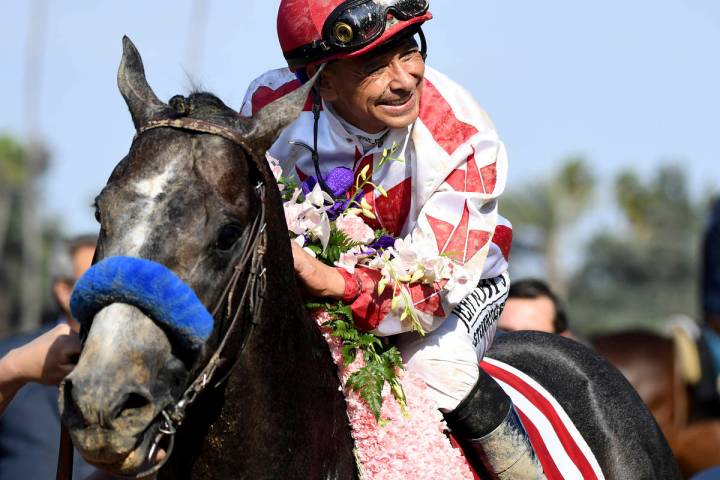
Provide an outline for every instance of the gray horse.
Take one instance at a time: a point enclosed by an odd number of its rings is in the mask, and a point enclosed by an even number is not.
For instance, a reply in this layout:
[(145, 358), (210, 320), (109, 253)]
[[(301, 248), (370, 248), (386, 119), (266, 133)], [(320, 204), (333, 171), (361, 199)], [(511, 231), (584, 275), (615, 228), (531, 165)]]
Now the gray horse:
[[(137, 257), (164, 265), (192, 289), (214, 317), (213, 332), (199, 349), (185, 349), (176, 332), (139, 303), (112, 301), (84, 321), (84, 349), (77, 367), (61, 387), (61, 415), (84, 459), (113, 474), (136, 475), (147, 470), (155, 448), (173, 448), (159, 478), (352, 479), (359, 477), (344, 402), (334, 365), (321, 334), (307, 314), (296, 282), (281, 199), (263, 155), (281, 130), (299, 114), (309, 93), (310, 85), (266, 107), (252, 119), (242, 118), (212, 95), (200, 93), (161, 103), (148, 86), (139, 54), (126, 37), (118, 81), (138, 132), (128, 155), (119, 163), (96, 202), (101, 229), (96, 258)], [(520, 334), (499, 338), (490, 354), (528, 373), (556, 396), (586, 438), (607, 478), (650, 479), (678, 479), (677, 468), (658, 427), (624, 377), (585, 348), (564, 339), (536, 334)]]

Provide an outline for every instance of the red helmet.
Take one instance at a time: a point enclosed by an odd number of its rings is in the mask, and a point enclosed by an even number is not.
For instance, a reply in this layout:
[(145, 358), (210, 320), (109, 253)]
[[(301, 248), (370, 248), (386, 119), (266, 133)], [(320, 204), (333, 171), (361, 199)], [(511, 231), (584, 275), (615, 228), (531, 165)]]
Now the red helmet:
[(285, 57), (292, 70), (327, 62), (331, 60), (354, 57), (365, 53), (411, 27), (419, 28), (422, 23), (431, 19), (432, 15), (429, 10), (429, 0), (282, 0), (279, 8), (277, 24), (279, 41)]

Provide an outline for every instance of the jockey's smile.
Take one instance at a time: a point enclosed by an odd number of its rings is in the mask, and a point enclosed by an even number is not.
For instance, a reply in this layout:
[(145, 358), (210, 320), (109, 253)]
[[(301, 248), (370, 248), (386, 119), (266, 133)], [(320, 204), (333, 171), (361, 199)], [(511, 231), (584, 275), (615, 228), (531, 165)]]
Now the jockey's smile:
[(425, 62), (417, 44), (412, 38), (407, 38), (384, 49), (357, 57), (333, 61), (328, 64), (321, 75), (320, 92), (324, 100), (330, 102), (337, 113), (347, 121), (360, 129), (369, 133), (378, 133), (388, 128), (404, 128), (410, 125), (418, 118), (420, 107), (420, 100), (425, 69)]

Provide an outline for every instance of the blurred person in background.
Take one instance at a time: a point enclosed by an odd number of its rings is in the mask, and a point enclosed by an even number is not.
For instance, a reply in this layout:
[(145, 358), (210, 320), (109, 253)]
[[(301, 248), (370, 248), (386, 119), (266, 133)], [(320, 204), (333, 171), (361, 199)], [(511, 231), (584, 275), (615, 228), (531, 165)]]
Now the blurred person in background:
[(701, 267), (702, 272), (701, 283), (701, 304), (704, 320), (701, 336), (698, 345), (700, 355), (702, 375), (693, 392), (697, 401), (701, 404), (705, 415), (715, 417), (720, 417), (720, 198), (716, 198), (711, 208), (702, 246)]
[[(14, 336), (0, 342), (0, 399), (5, 411), (0, 418), (0, 479), (28, 478), (33, 479), (54, 478), (57, 464), (60, 434), (60, 420), (57, 402), (58, 394), (57, 385), (73, 367), (80, 350), (80, 343), (78, 338), (79, 324), (71, 316), (69, 303), (74, 284), (91, 265), (97, 239), (93, 234), (73, 238), (57, 251), (51, 267), (52, 291), (58, 307), (57, 321), (53, 324), (43, 326), (36, 332)], [(94, 469), (81, 460), (80, 456), (75, 454), (74, 477), (83, 479), (91, 475)]]
[(0, 359), (0, 416), (20, 389), (27, 384), (32, 382), (44, 385), (58, 385), (73, 369), (75, 360), (80, 351), (81, 346), (76, 332), (67, 324), (63, 323), (56, 326), (28, 343), (13, 349)]
[(498, 325), (501, 330), (512, 331), (531, 330), (558, 334), (572, 338), (568, 325), (568, 320), (563, 304), (546, 282), (532, 278), (513, 282), (510, 287), (507, 301)]
[(720, 335), (720, 198), (717, 198), (712, 206), (708, 224), (705, 235), (703, 247), (702, 273), (702, 296), (703, 310), (706, 324), (710, 326)]

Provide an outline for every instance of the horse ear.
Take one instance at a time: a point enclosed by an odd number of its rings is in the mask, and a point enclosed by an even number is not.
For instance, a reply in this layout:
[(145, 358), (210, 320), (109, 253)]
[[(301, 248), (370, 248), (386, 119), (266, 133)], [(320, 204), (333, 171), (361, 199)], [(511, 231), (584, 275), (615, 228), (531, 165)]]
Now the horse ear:
[(147, 82), (141, 56), (129, 37), (123, 36), (123, 54), (118, 73), (118, 87), (130, 111), (136, 129), (140, 128), (150, 120), (158, 118), (171, 111), (170, 107), (159, 100)]
[(277, 139), (281, 132), (301, 114), (316, 80), (319, 73), (301, 87), (275, 101), (263, 108), (250, 119), (244, 119), (239, 126), (243, 134), (247, 138), (253, 149), (264, 154)]

